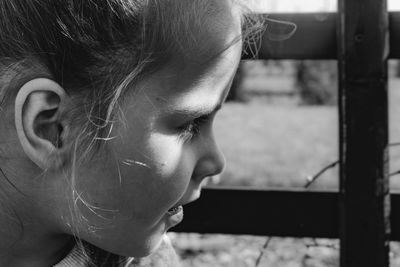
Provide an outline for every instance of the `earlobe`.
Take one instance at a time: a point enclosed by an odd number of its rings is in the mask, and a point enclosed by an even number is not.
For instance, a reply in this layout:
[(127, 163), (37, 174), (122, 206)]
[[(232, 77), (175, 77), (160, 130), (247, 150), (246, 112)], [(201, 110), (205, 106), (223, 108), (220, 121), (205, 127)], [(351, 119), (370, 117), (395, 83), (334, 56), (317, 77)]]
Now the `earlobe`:
[(22, 147), (27, 156), (38, 166), (44, 170), (55, 167), (57, 167), (53, 165), (57, 164), (57, 152), (62, 148), (62, 141), (61, 134), (64, 128), (60, 116), (61, 112), (60, 108), (63, 102), (65, 102), (67, 96), (63, 88), (57, 83), (49, 79), (43, 78), (37, 78), (25, 83), (19, 90), (15, 100), (15, 124), (18, 137)]

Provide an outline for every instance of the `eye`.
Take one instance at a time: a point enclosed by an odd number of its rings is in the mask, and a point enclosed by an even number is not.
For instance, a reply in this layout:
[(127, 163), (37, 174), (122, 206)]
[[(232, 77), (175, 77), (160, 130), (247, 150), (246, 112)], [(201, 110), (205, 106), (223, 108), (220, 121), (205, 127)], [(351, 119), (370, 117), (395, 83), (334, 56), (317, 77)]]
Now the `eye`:
[(185, 141), (189, 141), (195, 137), (200, 133), (202, 126), (209, 122), (211, 119), (211, 115), (204, 115), (188, 122), (179, 127), (178, 128), (179, 134), (179, 138)]

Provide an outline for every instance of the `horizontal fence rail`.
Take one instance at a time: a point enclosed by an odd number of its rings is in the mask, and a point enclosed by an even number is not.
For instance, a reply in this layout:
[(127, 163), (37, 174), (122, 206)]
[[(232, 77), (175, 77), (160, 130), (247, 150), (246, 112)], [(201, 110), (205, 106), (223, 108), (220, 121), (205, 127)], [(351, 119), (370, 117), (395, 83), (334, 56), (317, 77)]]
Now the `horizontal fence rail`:
[[(339, 192), (328, 192), (295, 190), (289, 191), (269, 190), (236, 189), (228, 188), (208, 188), (203, 190), (201, 199), (184, 207), (185, 220), (171, 231), (179, 232), (234, 234), (268, 236), (293, 237), (339, 238)], [(390, 237), (392, 241), (400, 241), (400, 193), (391, 194), (391, 222), (392, 228)]]
[[(268, 16), (270, 18), (289, 21), (297, 24), (297, 30), (293, 36), (289, 39), (284, 41), (270, 41), (266, 35), (263, 38), (258, 58), (261, 59), (336, 59), (338, 54), (337, 47), (337, 13), (275, 13)], [(400, 12), (389, 12), (390, 42), (391, 51), (388, 58), (395, 59), (400, 59)]]

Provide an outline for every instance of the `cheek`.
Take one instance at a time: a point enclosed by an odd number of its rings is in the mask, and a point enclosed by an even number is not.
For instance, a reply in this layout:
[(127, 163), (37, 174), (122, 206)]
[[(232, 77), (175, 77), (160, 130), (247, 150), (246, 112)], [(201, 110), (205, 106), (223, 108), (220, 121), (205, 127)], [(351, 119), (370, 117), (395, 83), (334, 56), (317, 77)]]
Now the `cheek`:
[[(185, 144), (178, 140), (176, 136), (154, 133), (138, 142), (133, 139), (124, 139), (129, 141), (114, 143), (108, 149), (96, 157), (95, 161), (85, 168), (85, 172), (79, 175), (81, 182), (78, 189), (88, 206), (80, 205), (84, 211), (84, 215), (91, 221), (99, 225), (105, 222), (100, 218), (127, 221), (134, 221), (142, 225), (151, 225), (157, 223), (167, 210), (179, 201), (185, 193), (189, 185), (195, 164), (195, 160), (190, 144)], [(90, 211), (95, 207), (95, 212)]]
[(194, 166), (194, 162), (192, 154), (190, 151), (189, 147), (179, 140), (178, 140), (176, 136), (172, 136), (160, 134), (152, 134), (143, 150), (146, 151), (146, 155), (149, 162), (149, 169), (155, 178), (154, 182), (160, 186), (154, 192), (161, 191), (166, 195), (169, 191), (174, 192), (175, 195), (180, 193), (183, 194), (190, 181)]
[[(123, 192), (121, 195), (124, 196), (124, 203), (132, 203), (136, 216), (145, 217), (151, 209), (157, 212), (164, 212), (177, 202), (184, 194), (189, 184), (194, 167), (194, 161), (189, 149), (174, 136), (159, 134), (154, 133), (139, 146), (129, 148), (125, 146), (118, 154)], [(140, 151), (140, 153), (134, 153), (134, 151)], [(130, 164), (125, 163), (130, 162)]]
[(163, 176), (167, 178), (172, 176), (177, 173), (183, 172), (187, 172), (191, 169), (190, 166), (190, 161), (187, 149), (184, 143), (179, 140), (176, 136), (171, 136), (160, 134), (153, 134), (149, 139), (148, 143), (143, 150), (148, 152), (148, 158), (151, 162), (152, 167)]

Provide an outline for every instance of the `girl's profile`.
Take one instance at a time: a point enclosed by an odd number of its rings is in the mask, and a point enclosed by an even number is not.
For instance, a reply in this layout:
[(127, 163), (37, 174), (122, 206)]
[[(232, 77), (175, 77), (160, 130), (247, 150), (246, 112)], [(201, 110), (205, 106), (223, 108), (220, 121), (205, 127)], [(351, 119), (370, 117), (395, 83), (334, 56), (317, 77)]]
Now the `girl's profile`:
[(220, 173), (224, 166), (224, 159), (213, 135), (213, 119), (225, 100), (241, 56), (243, 41), (248, 34), (259, 28), (260, 24), (246, 20), (244, 7), (232, 0), (146, 0), (43, 0), (39, 1), (7, 0), (0, 2), (0, 190), (0, 266), (127, 266), (157, 250), (163, 242), (166, 231), (183, 220), (183, 206), (199, 197), (201, 184), (204, 178)]

